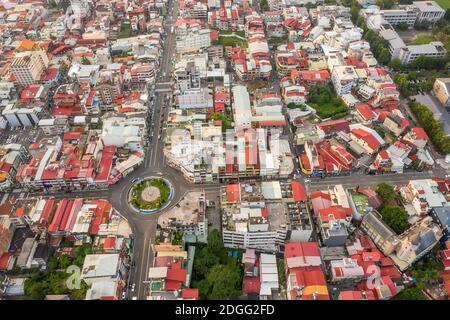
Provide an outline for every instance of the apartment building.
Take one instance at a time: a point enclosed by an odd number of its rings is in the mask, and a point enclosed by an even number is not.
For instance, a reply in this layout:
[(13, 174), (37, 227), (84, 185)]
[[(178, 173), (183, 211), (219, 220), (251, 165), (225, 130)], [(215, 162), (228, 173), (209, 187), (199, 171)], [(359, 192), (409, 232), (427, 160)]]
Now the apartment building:
[(413, 27), (415, 23), (418, 16), (418, 14), (417, 9), (413, 6), (406, 6), (406, 7), (402, 9), (398, 9), (380, 10), (380, 14), (384, 19), (386, 21), (392, 25), (397, 25), (401, 23), (406, 23), (409, 27)]
[(34, 51), (29, 51), (21, 52), (17, 53), (15, 57), (10, 66), (12, 72), (14, 76), (17, 83), (23, 86), (29, 85), (33, 84), (37, 82), (41, 79), (41, 75), (48, 66), (49, 60), (46, 54), (43, 50), (38, 49)]
[(402, 64), (408, 64), (416, 59), (421, 56), (424, 56), (432, 58), (440, 58), (445, 56), (447, 52), (445, 48), (443, 43), (439, 41), (435, 41), (428, 44), (420, 45), (412, 45), (405, 47), (400, 50), (398, 58), (399, 58)]
[(358, 79), (359, 78), (354, 67), (352, 66), (335, 66), (332, 71), (331, 80), (336, 91), (337, 95), (343, 95), (350, 92), (352, 88), (356, 86)]
[(417, 17), (417, 21), (421, 22), (426, 21), (431, 23), (435, 23), (436, 22), (443, 18), (445, 14), (445, 10), (440, 7), (435, 1), (413, 1), (413, 5), (417, 9), (418, 13)]
[(415, 211), (416, 215), (423, 216), (427, 214), (432, 208), (436, 207), (440, 207), (448, 205), (448, 203), (444, 195), (439, 191), (437, 182), (431, 179), (423, 179), (421, 180), (410, 180), (408, 184), (400, 188), (400, 192), (403, 198), (410, 203), (411, 203)]
[(196, 51), (209, 47), (211, 44), (211, 35), (210, 37), (211, 30), (202, 26), (197, 20), (193, 19), (179, 19), (176, 23), (176, 28), (175, 32), (176, 38), (176, 48), (177, 52), (183, 52)]

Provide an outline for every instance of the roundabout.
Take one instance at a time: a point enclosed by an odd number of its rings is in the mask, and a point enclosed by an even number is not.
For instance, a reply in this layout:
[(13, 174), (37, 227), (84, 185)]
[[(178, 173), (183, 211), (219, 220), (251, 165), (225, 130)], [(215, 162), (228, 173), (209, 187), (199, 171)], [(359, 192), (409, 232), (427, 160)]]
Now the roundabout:
[(128, 200), (129, 205), (135, 210), (143, 214), (150, 214), (166, 208), (172, 199), (174, 194), (172, 184), (166, 178), (160, 177), (147, 177), (140, 180), (133, 185), (129, 191)]

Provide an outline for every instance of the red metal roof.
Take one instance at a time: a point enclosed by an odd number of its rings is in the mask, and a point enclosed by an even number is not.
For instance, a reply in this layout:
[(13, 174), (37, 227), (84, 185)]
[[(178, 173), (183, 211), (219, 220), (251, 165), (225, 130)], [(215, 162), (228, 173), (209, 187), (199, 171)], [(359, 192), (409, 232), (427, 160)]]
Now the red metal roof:
[(323, 222), (328, 222), (331, 220), (347, 220), (351, 218), (352, 216), (352, 209), (348, 208), (345, 208), (341, 206), (332, 206), (332, 207), (320, 209), (319, 212), (320, 220)]
[(289, 243), (286, 243), (285, 248), (284, 257), (287, 258), (297, 257), (308, 256), (320, 257), (318, 246), (318, 242), (293, 242)]
[(259, 294), (261, 285), (259, 277), (249, 277), (245, 276), (243, 280), (243, 288), (242, 290), (244, 294)]
[(371, 133), (360, 128), (356, 128), (351, 130), (351, 133), (360, 139), (367, 143), (368, 146), (373, 150), (375, 150), (381, 146), (381, 144)]
[(182, 290), (182, 298), (185, 299), (196, 299), (196, 301), (199, 297), (199, 290), (196, 288), (186, 288)]
[(307, 198), (305, 190), (303, 186), (300, 182), (296, 181), (292, 181), (292, 183), (291, 183), (294, 201), (298, 202), (299, 201), (306, 202)]
[(70, 201), (66, 199), (62, 199), (58, 204), (56, 211), (54, 215), (51, 223), (48, 228), (48, 233), (53, 233), (57, 231), (64, 215), (65, 210), (67, 205)]
[(7, 270), (10, 260), (13, 254), (12, 253), (4, 252), (0, 257), (0, 270)]
[(230, 202), (236, 202), (240, 201), (241, 196), (240, 193), (240, 185), (238, 184), (231, 184), (227, 185), (227, 201)]
[(181, 282), (177, 281), (170, 280), (166, 279), (165, 282), (165, 290), (168, 291), (175, 291), (181, 288)]

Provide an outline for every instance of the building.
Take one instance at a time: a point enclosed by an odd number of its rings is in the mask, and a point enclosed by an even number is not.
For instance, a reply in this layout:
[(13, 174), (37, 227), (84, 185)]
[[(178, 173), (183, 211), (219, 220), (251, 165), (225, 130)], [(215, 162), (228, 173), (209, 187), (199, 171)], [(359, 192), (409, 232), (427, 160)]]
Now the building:
[(416, 10), (418, 11), (417, 20), (418, 22), (422, 22), (426, 21), (427, 22), (434, 23), (438, 21), (443, 18), (445, 14), (445, 10), (440, 7), (435, 1), (413, 1), (413, 6), (418, 9)]
[(380, 10), (380, 14), (384, 19), (386, 21), (390, 24), (395, 26), (401, 23), (406, 23), (409, 27), (413, 27), (415, 23), (418, 16), (418, 10), (413, 6), (406, 6), (406, 7), (399, 9)]
[(435, 223), (433, 221), (432, 217), (428, 216), (412, 224), (411, 227), (398, 237), (399, 241), (396, 247), (395, 254), (391, 254), (390, 256), (401, 272), (405, 270), (428, 253), (442, 237), (443, 235), (441, 228)]
[(444, 107), (450, 107), (450, 78), (437, 78), (434, 83), (433, 86), (433, 93), (442, 105)]
[(15, 57), (10, 66), (12, 74), (13, 73), (17, 83), (23, 86), (29, 85), (33, 84), (37, 82), (41, 79), (41, 75), (48, 66), (49, 62), (48, 58), (45, 52), (39, 49), (38, 50), (32, 51), (21, 52), (17, 53)]
[(192, 274), (193, 260), (195, 252), (195, 246), (190, 246), (187, 252), (179, 245), (173, 245), (168, 243), (154, 245), (152, 249), (155, 254), (152, 267), (148, 270), (149, 286), (150, 289), (147, 295), (147, 300), (197, 300), (199, 296), (198, 289), (189, 289)]
[(278, 293), (280, 288), (279, 285), (276, 256), (274, 254), (260, 253), (257, 252), (253, 249), (247, 249), (243, 255), (242, 262), (244, 265), (243, 292), (246, 296), (254, 295), (258, 295), (260, 300), (271, 300), (274, 295)]
[(358, 78), (359, 78), (354, 67), (352, 66), (335, 66), (332, 71), (331, 80), (334, 86), (337, 95), (343, 95), (350, 92), (352, 88), (356, 86)]
[(344, 245), (346, 241), (348, 236), (347, 227), (349, 226), (352, 219), (353, 215), (352, 209), (339, 206), (332, 206), (330, 207), (319, 210), (318, 222), (321, 232), (321, 236), (324, 244), (329, 247), (340, 246)]
[(127, 269), (124, 262), (119, 254), (87, 254), (81, 272), (81, 279), (85, 281), (89, 286), (97, 282), (102, 282), (107, 281), (114, 282), (118, 282), (122, 280), (126, 277)]
[(211, 30), (206, 28), (202, 28), (200, 24), (194, 19), (189, 20), (181, 19), (176, 22), (176, 28), (175, 32), (176, 38), (176, 48), (177, 52), (184, 52), (197, 51), (201, 49), (207, 49), (211, 44)]
[(379, 249), (386, 255), (391, 254), (395, 249), (399, 242), (397, 234), (393, 231), (384, 223), (380, 214), (376, 210), (368, 213), (363, 216), (361, 224), (361, 228), (372, 240)]
[(447, 52), (442, 42), (436, 41), (428, 44), (418, 45), (410, 45), (401, 49), (399, 53), (399, 58), (402, 64), (409, 64), (420, 56), (424, 56), (432, 58), (440, 58), (446, 56)]
[(408, 184), (400, 188), (400, 192), (403, 198), (407, 201), (412, 204), (414, 210), (416, 215), (421, 216), (425, 216), (432, 208), (436, 207), (440, 207), (447, 206), (448, 203), (445, 197), (439, 190), (437, 182), (431, 179), (423, 179), (421, 180), (410, 180)]
[(166, 231), (172, 232), (183, 231), (183, 234), (188, 235), (194, 235), (198, 238), (202, 239), (206, 237), (208, 233), (208, 222), (206, 216), (206, 201), (203, 192), (188, 192), (178, 204), (179, 205), (167, 211), (158, 218), (158, 224), (163, 232)]
[(384, 145), (384, 141), (373, 129), (360, 125), (356, 125), (358, 126), (352, 125), (355, 127), (352, 127), (349, 136), (349, 138), (365, 150), (368, 154), (372, 154), (379, 150), (380, 147)]
[(280, 181), (267, 181), (259, 183), (252, 183), (230, 184), (221, 188), (221, 202), (223, 237), (225, 247), (242, 249), (251, 248), (266, 252), (277, 252), (282, 250), (286, 242), (292, 239), (299, 239), (291, 241), (308, 241), (312, 233), (312, 226), (307, 209), (305, 192), (300, 184), (294, 182)]
[(286, 288), (288, 300), (328, 300), (330, 299), (324, 274), (322, 270), (322, 261), (318, 247), (318, 243), (314, 242), (291, 242), (286, 244), (284, 254), (284, 263), (286, 270)]
[(443, 233), (438, 224), (434, 223), (432, 217), (427, 216), (411, 225), (410, 228), (400, 235), (396, 235), (385, 223), (377, 212), (373, 211), (364, 216), (361, 225), (362, 230), (366, 232), (383, 254), (390, 257), (401, 272), (405, 270), (429, 252), (442, 237)]
[(429, 215), (432, 217), (434, 222), (439, 225), (442, 230), (443, 234), (443, 239), (441, 240), (446, 241), (450, 239), (450, 206), (446, 205), (448, 206), (438, 207), (433, 207), (430, 212)]
[(424, 149), (426, 145), (429, 140), (429, 138), (423, 128), (419, 127), (413, 127), (405, 136), (404, 134), (403, 140), (412, 144), (416, 147), (420, 149)]

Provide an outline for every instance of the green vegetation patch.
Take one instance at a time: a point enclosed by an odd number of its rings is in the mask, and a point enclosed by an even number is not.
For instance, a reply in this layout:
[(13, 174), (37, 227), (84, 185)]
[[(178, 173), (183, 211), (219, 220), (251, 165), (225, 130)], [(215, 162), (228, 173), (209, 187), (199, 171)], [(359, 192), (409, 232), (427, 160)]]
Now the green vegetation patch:
[(129, 21), (126, 21), (122, 22), (120, 31), (118, 36), (119, 40), (121, 38), (127, 38), (131, 36), (131, 24)]
[(344, 116), (349, 112), (343, 101), (338, 98), (331, 87), (327, 86), (314, 86), (310, 88), (308, 104), (317, 111), (318, 116), (323, 119), (332, 118), (336, 119)]
[(216, 121), (217, 120), (223, 121), (222, 122), (222, 131), (225, 132), (226, 132), (227, 129), (232, 129), (233, 127), (232, 123), (233, 123), (232, 115), (228, 113), (214, 113), (211, 115), (211, 119)]
[(222, 36), (219, 36), (218, 44), (227, 47), (225, 46), (239, 47), (243, 47), (243, 48), (248, 46), (247, 41), (245, 41), (237, 37), (230, 36), (226, 37)]
[(420, 35), (415, 39), (414, 44), (417, 45), (427, 44), (433, 41), (435, 41), (434, 37), (429, 35)]
[(439, 5), (442, 9), (447, 10), (445, 9), (450, 9), (450, 0), (435, 0)]
[(193, 271), (193, 287), (198, 288), (201, 297), (210, 300), (220, 300), (237, 298), (241, 294), (242, 290), (243, 267), (238, 258), (230, 256), (231, 250), (224, 247), (221, 235), (218, 230), (213, 230), (208, 236), (207, 244), (198, 246), (195, 255)]
[(434, 146), (438, 152), (444, 155), (450, 153), (450, 137), (445, 136), (445, 135), (442, 123), (438, 121), (434, 118), (433, 112), (423, 105), (414, 101), (409, 102), (409, 107), (416, 117), (419, 123), (423, 128), (429, 137)]
[[(170, 186), (162, 179), (156, 178), (154, 179), (147, 179), (140, 182), (135, 185), (132, 189), (131, 202), (134, 207), (145, 210), (151, 210), (160, 208), (168, 202), (170, 195)], [(144, 190), (150, 187), (156, 187), (159, 191), (159, 195), (156, 200), (148, 201), (144, 200), (143, 195)]]
[(46, 295), (52, 295), (69, 294), (71, 300), (84, 300), (88, 286), (82, 279), (78, 289), (69, 289), (66, 284), (73, 282), (68, 278), (72, 275), (76, 276), (76, 274), (68, 273), (66, 271), (69, 266), (75, 265), (81, 268), (82, 267), (87, 254), (92, 254), (92, 247), (89, 243), (76, 248), (74, 257), (64, 254), (58, 257), (54, 256), (50, 257), (48, 264), (48, 270), (45, 272), (40, 272), (33, 274), (30, 278), (26, 279), (24, 284), (25, 296), (27, 299), (34, 300), (43, 300)]

